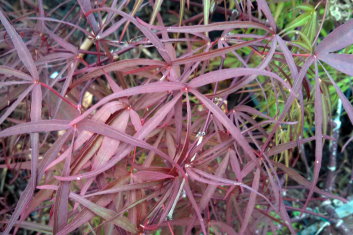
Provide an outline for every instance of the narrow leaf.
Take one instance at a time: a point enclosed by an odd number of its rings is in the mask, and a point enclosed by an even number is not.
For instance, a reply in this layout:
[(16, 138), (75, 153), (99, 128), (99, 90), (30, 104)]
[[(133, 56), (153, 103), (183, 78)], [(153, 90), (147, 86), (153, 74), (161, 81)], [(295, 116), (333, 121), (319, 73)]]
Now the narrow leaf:
[(36, 122), (31, 122), (15, 125), (17, 126), (10, 127), (0, 132), (0, 137), (5, 137), (15, 135), (32, 133), (41, 132), (46, 132), (64, 130), (71, 128), (70, 124), (69, 126), (69, 121), (65, 120), (41, 120)]
[[(216, 185), (208, 185), (205, 191), (204, 191), (199, 204), (200, 210), (203, 211), (207, 206), (209, 202), (217, 187)], [(229, 155), (227, 155), (222, 161), (219, 166), (215, 172), (215, 175), (222, 178), (227, 168), (229, 160)]]
[(22, 101), (32, 90), (35, 85), (33, 84), (26, 89), (26, 90), (21, 93), (17, 99), (11, 106), (6, 109), (5, 114), (4, 112), (0, 118), (0, 124), (2, 124), (6, 119), (16, 108)]
[(259, 69), (247, 68), (235, 68), (233, 69), (224, 69), (211, 72), (201, 75), (200, 76), (195, 78), (191, 81), (190, 81), (188, 85), (193, 88), (194, 88), (221, 81), (235, 77), (252, 75), (261, 76), (259, 75), (271, 77), (275, 79), (280, 82), (283, 86), (290, 90), (291, 89), (290, 85), (277, 75), (277, 74), (263, 70)]
[[(133, 142), (142, 146), (155, 152), (183, 173), (183, 172), (179, 165), (175, 164), (172, 158), (166, 154), (154, 147), (149, 145), (142, 141), (138, 141), (135, 139), (142, 140), (155, 129), (170, 111), (178, 100), (181, 98), (182, 93), (180, 93), (165, 105), (147, 122), (143, 126), (140, 131), (135, 134), (133, 138)], [(116, 165), (116, 163), (120, 161), (129, 154), (133, 147), (124, 147), (122, 151), (121, 151), (103, 166), (101, 168), (77, 175), (63, 178), (61, 177), (56, 177), (61, 180), (68, 181), (86, 178), (92, 177), (97, 175), (107, 170)]]
[(154, 22), (158, 13), (160, 10), (161, 6), (163, 2), (163, 0), (156, 0), (154, 3), (153, 10), (150, 20), (149, 24), (150, 22), (150, 24), (154, 24)]
[[(264, 30), (269, 31), (269, 29), (263, 25), (255, 22), (247, 21), (229, 21), (225, 22), (221, 22), (213, 23), (206, 25), (189, 26), (173, 27), (168, 27), (164, 29), (168, 32), (179, 33), (199, 33), (215, 31), (221, 31), (234, 29), (251, 28), (263, 29)], [(163, 30), (163, 27), (159, 29)]]
[(253, 160), (257, 158), (256, 157), (254, 153), (254, 151), (250, 146), (248, 142), (245, 138), (241, 133), (241, 132), (232, 122), (219, 107), (203, 95), (197, 91), (193, 89), (190, 89), (191, 92), (209, 109), (214, 115), (226, 128), (237, 142), (243, 149), (246, 154), (250, 156)]
[(123, 185), (117, 185), (112, 187), (108, 189), (102, 190), (98, 192), (86, 195), (85, 196), (85, 197), (89, 197), (108, 194), (113, 194), (126, 191), (142, 189), (147, 188), (151, 188), (149, 187), (154, 186), (160, 184), (159, 182), (144, 182), (142, 183), (135, 183)]
[(156, 181), (166, 179), (171, 179), (175, 178), (175, 177), (169, 174), (164, 173), (156, 171), (153, 171), (143, 170), (135, 173), (134, 176), (135, 177), (139, 180), (142, 181)]
[[(240, 230), (240, 234), (244, 234), (249, 224), (251, 216), (255, 207), (256, 203), (256, 193), (253, 191), (250, 192), (250, 197), (249, 197), (247, 206), (245, 212), (244, 219), (242, 222), (241, 228)], [(260, 180), (260, 170), (261, 169), (257, 168), (254, 174), (254, 176), (252, 186), (253, 190), (258, 191)]]
[(351, 76), (353, 76), (353, 55), (351, 54), (337, 54), (331, 53), (333, 54), (322, 54), (318, 56), (319, 59), (325, 62), (334, 68), (338, 70)]
[(0, 74), (3, 74), (9, 77), (13, 76), (21, 79), (31, 81), (32, 79), (33, 78), (29, 75), (18, 70), (14, 69), (10, 67), (1, 65), (0, 68)]
[[(310, 189), (312, 184), (312, 183), (302, 176), (295, 170), (287, 167), (279, 162), (271, 161), (272, 164), (277, 167), (281, 169), (284, 173), (288, 174), (289, 177), (295, 181), (300, 185), (304, 186), (305, 188)], [(346, 199), (332, 194), (320, 189), (315, 186), (314, 187), (314, 192), (328, 197), (340, 200), (340, 201), (344, 202), (348, 201)]]
[(35, 80), (39, 79), (39, 75), (36, 67), (31, 54), (22, 39), (18, 34), (16, 31), (6, 18), (2, 11), (0, 9), (0, 20), (5, 28), (11, 39), (19, 57), (19, 58), (27, 69), (31, 75), (33, 80)]
[(272, 31), (276, 32), (276, 24), (272, 14), (268, 5), (266, 1), (264, 0), (256, 0), (257, 3), (260, 10), (263, 12), (267, 19), (269, 23), (272, 28)]
[(75, 124), (84, 119), (85, 118), (96, 109), (112, 100), (123, 97), (127, 97), (140, 94), (152, 93), (159, 92), (163, 92), (177, 90), (181, 89), (185, 87), (186, 86), (181, 83), (173, 82), (155, 82), (157, 83), (152, 83), (126, 89), (107, 96), (102, 99), (78, 117), (71, 122), (71, 124)]
[(320, 42), (315, 51), (318, 56), (322, 55), (342, 49), (352, 44), (353, 44), (353, 19), (351, 19), (344, 24), (338, 27)]

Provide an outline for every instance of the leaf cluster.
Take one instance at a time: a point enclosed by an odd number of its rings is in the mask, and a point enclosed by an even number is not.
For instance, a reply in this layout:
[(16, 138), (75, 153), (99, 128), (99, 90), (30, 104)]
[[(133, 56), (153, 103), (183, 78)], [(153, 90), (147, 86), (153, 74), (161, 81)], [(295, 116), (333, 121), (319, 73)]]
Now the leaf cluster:
[[(28, 182), (15, 207), (6, 204), (3, 235), (22, 228), (45, 233), (68, 234), (78, 229), (83, 233), (128, 234), (149, 233), (160, 231), (181, 234), (250, 234), (280, 231), (293, 234), (297, 232), (292, 220), (296, 215), (293, 210), (325, 217), (310, 210), (310, 206), (316, 206), (314, 198), (333, 198), (346, 201), (345, 197), (319, 188), (325, 142), (331, 141), (328, 116), (334, 111), (328, 104), (334, 92), (353, 124), (353, 107), (341, 88), (345, 83), (333, 71), (353, 76), (351, 48), (345, 49), (353, 44), (353, 20), (349, 21), (335, 29), (323, 39), (320, 34), (324, 18), (317, 12), (324, 7), (323, 0), (316, 6), (302, 4), (295, 7), (294, 13), (286, 19), (280, 17), (281, 10), (291, 7), (289, 3), (268, 3), (264, 0), (248, 1), (167, 1), (113, 1), (66, 0), (55, 5), (50, 1), (21, 1), (12, 5), (3, 1), (0, 10), (0, 62), (0, 79), (1, 167), (6, 170), (30, 172)], [(302, 146), (313, 143), (314, 159), (298, 160), (304, 154)], [(306, 178), (295, 166), (304, 162), (312, 167)], [(47, 215), (42, 224), (31, 219), (34, 212)], [(219, 14), (224, 20), (217, 22), (212, 20)], [(295, 198), (294, 193), (300, 191), (300, 198)]]

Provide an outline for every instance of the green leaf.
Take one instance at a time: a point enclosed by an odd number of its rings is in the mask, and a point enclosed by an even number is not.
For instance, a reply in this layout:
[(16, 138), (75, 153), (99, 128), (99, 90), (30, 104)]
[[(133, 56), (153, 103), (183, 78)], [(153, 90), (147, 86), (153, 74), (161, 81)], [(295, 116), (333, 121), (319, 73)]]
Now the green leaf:
[(204, 20), (204, 24), (207, 25), (208, 25), (209, 21), (209, 16), (211, 5), (210, 0), (203, 0), (203, 4)]
[(298, 45), (304, 48), (308, 51), (311, 52), (312, 50), (312, 48), (310, 44), (309, 46), (306, 42), (298, 41), (293, 41), (293, 43)]
[(153, 11), (149, 24), (153, 24), (157, 15), (157, 14), (160, 10), (163, 0), (156, 0), (153, 8)]
[(179, 18), (179, 26), (181, 26), (184, 14), (185, 8), (185, 0), (181, 0), (180, 3)]
[(305, 12), (307, 13), (302, 14), (298, 17), (296, 18), (287, 25), (287, 27), (282, 31), (287, 31), (295, 28), (300, 27), (306, 24), (310, 19), (312, 14), (309, 12)]
[(304, 4), (297, 6), (297, 8), (307, 12), (311, 12), (315, 11), (315, 10), (314, 6), (313, 6), (309, 4)]
[(311, 42), (307, 36), (307, 35), (302, 32), (298, 30), (291, 30), (287, 32), (283, 35), (283, 36), (291, 34), (295, 34), (299, 35), (301, 40), (299, 41), (291, 41), (294, 43), (303, 47), (309, 51), (311, 52), (312, 50)]
[(308, 32), (307, 34), (310, 41), (311, 42), (313, 41), (316, 35), (317, 31), (317, 13), (315, 12), (313, 12), (312, 15), (308, 28)]

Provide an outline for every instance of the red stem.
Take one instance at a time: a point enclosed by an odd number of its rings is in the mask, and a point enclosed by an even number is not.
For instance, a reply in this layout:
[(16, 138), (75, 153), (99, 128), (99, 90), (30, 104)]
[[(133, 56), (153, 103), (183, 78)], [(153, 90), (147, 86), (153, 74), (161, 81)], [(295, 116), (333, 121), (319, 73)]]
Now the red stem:
[(77, 105), (76, 105), (66, 98), (64, 97), (59, 93), (51, 87), (44, 83), (40, 82), (37, 83), (44, 87), (48, 89), (52, 92), (57, 96), (62, 99), (62, 100), (70, 105), (77, 110), (79, 110), (79, 106)]

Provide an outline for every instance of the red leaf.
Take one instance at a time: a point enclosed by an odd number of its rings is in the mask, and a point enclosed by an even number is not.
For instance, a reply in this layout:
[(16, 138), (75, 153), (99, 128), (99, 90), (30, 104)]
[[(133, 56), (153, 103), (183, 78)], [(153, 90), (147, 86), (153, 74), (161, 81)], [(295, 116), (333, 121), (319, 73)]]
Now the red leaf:
[(139, 180), (142, 181), (156, 181), (166, 179), (171, 179), (175, 178), (174, 176), (164, 173), (156, 171), (153, 171), (143, 170), (135, 173), (134, 176), (135, 177)]
[[(175, 96), (172, 100), (165, 105), (142, 127), (140, 131), (135, 134), (134, 137), (122, 135), (121, 133), (116, 133), (113, 131), (104, 129), (106, 133), (108, 133), (110, 138), (117, 138), (127, 140), (127, 139), (131, 140), (134, 145), (143, 147), (144, 148), (149, 149), (155, 152), (170, 163), (180, 171), (182, 171), (179, 165), (176, 165), (170, 156), (167, 155), (161, 151), (152, 146), (147, 144), (141, 140), (143, 139), (155, 129), (169, 112), (180, 98), (182, 94), (180, 93)], [(116, 163), (120, 161), (129, 154), (133, 147), (125, 147), (119, 152), (119, 154), (115, 156), (103, 166), (101, 168), (84, 173), (73, 176), (65, 177), (56, 177), (61, 180), (66, 181), (78, 180), (95, 176), (107, 170), (116, 165)], [(102, 130), (97, 130), (97, 127), (92, 130), (96, 131), (103, 135)]]
[(112, 187), (108, 189), (102, 190), (98, 192), (90, 194), (85, 195), (85, 197), (89, 197), (96, 196), (100, 195), (113, 194), (126, 191), (143, 189), (160, 184), (160, 182), (144, 182), (142, 183), (135, 183), (123, 185), (115, 185)]
[(317, 55), (321, 57), (321, 55), (323, 56), (328, 53), (331, 52), (337, 51), (350, 45), (353, 44), (353, 19), (351, 19), (344, 24), (338, 27), (320, 42), (315, 51)]
[(58, 120), (52, 119), (54, 120), (43, 120), (35, 122), (31, 122), (15, 125), (17, 126), (10, 127), (0, 132), (0, 137), (5, 137), (15, 135), (32, 133), (45, 132), (53, 131), (64, 130), (71, 128), (70, 124), (69, 126), (69, 121), (65, 120)]
[(84, 119), (85, 118), (96, 109), (112, 100), (123, 97), (126, 97), (141, 94), (160, 92), (163, 92), (177, 90), (181, 89), (185, 87), (186, 86), (181, 83), (173, 82), (155, 82), (157, 83), (152, 83), (126, 89), (107, 96), (102, 99), (96, 104), (91, 107), (78, 117), (70, 122), (72, 123), (70, 124), (75, 124)]
[[(319, 62), (328, 77), (333, 85), (338, 95), (342, 102), (342, 104), (345, 110), (346, 111), (351, 123), (353, 124), (353, 107), (351, 103), (345, 96), (334, 80), (322, 64)], [(349, 139), (343, 147), (343, 149), (345, 148), (348, 143), (352, 140), (353, 140), (353, 137)]]
[[(215, 185), (208, 185), (205, 191), (204, 191), (200, 200), (199, 206), (201, 211), (203, 211), (208, 205), (208, 204), (214, 193), (217, 188), (217, 186)], [(219, 165), (215, 172), (215, 175), (222, 178), (227, 168), (229, 160), (229, 155), (227, 155), (222, 161)]]
[(241, 132), (232, 122), (225, 114), (222, 110), (211, 101), (203, 95), (197, 91), (193, 89), (190, 89), (190, 93), (191, 91), (214, 115), (226, 128), (237, 142), (243, 149), (246, 154), (250, 156), (253, 160), (257, 158), (256, 157), (254, 153), (254, 151), (250, 146), (248, 142), (245, 138), (241, 133)]
[(39, 79), (39, 75), (36, 67), (31, 54), (22, 39), (18, 34), (16, 31), (6, 18), (0, 9), (0, 20), (5, 28), (10, 37), (17, 52), (19, 58), (27, 69), (31, 75), (33, 80), (35, 80)]
[(271, 27), (273, 32), (276, 32), (276, 24), (270, 9), (266, 1), (262, 0), (256, 0), (257, 4), (258, 4), (258, 8), (263, 12), (267, 19)]
[[(5, 114), (4, 112), (0, 118), (0, 124), (2, 124), (6, 119), (16, 108), (28, 94), (32, 90), (35, 85), (33, 84), (32, 84), (24, 91), (19, 95), (17, 99), (11, 106), (6, 109)], [(1, 131), (0, 134), (1, 136)]]
[[(242, 222), (241, 228), (240, 230), (240, 234), (244, 234), (247, 228), (250, 221), (250, 219), (256, 204), (256, 193), (253, 191), (250, 192), (250, 197), (249, 197), (247, 206), (245, 212), (244, 219)], [(254, 174), (253, 182), (252, 185), (252, 189), (256, 191), (258, 190), (260, 181), (260, 170), (261, 169), (257, 168)]]
[(318, 57), (319, 59), (325, 62), (334, 68), (338, 70), (351, 76), (353, 76), (353, 55), (351, 54), (337, 54), (331, 53), (333, 54), (329, 54), (319, 55)]
[(259, 75), (271, 77), (277, 80), (278, 81), (285, 87), (289, 90), (291, 90), (290, 84), (286, 82), (276, 74), (274, 73), (259, 69), (247, 68), (236, 68), (232, 69), (224, 69), (211, 72), (207, 73), (195, 78), (191, 81), (187, 85), (193, 88), (194, 88), (213, 83), (221, 81), (235, 77), (252, 75), (261, 76)]
[(3, 74), (9, 77), (12, 76), (19, 78), (23, 80), (33, 81), (31, 76), (20, 71), (7, 66), (0, 66), (0, 74)]
[[(271, 161), (273, 165), (279, 168), (286, 173), (286, 174), (300, 185), (304, 186), (305, 188), (310, 189), (312, 185), (312, 183), (299, 174), (296, 170), (289, 168), (279, 162)], [(314, 189), (313, 187), (314, 192), (331, 198), (337, 199), (343, 202), (347, 202), (347, 200), (341, 197), (334, 195), (323, 190), (321, 190), (314, 185)]]

